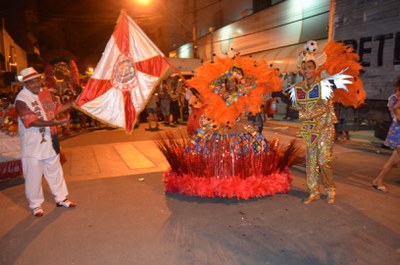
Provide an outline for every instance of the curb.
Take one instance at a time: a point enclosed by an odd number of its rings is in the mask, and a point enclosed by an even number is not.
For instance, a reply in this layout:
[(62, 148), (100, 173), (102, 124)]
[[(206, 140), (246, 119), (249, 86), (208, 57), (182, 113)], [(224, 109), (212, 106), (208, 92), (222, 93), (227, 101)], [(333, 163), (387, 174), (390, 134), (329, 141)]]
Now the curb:
[(278, 121), (268, 121), (264, 122), (264, 125), (270, 126), (283, 127), (288, 127), (294, 129), (300, 129), (300, 124), (292, 124), (282, 123)]

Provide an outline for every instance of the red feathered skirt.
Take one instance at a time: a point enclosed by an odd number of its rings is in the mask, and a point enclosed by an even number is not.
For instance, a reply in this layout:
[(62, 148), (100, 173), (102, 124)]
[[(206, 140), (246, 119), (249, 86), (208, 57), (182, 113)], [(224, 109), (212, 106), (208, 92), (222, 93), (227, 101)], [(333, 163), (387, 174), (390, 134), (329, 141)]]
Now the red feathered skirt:
[(288, 167), (293, 160), (295, 148), (281, 149), (277, 141), (268, 144), (266, 139), (259, 133), (226, 134), (212, 133), (207, 134), (200, 130), (187, 144), (167, 143), (159, 144), (159, 148), (165, 155), (172, 167), (163, 174), (163, 181), (167, 192), (184, 194), (189, 196), (210, 197), (219, 197), (245, 199), (273, 195), (277, 193), (289, 193), (292, 177)]

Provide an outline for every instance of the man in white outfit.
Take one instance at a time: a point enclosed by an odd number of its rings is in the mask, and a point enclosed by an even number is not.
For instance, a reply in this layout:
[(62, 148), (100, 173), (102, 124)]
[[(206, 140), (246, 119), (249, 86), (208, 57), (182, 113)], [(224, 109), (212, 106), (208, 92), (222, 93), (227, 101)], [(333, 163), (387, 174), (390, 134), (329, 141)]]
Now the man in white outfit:
[(18, 78), (23, 84), (23, 88), (16, 97), (15, 106), (18, 116), (18, 127), (21, 144), (21, 158), (25, 183), (25, 191), (29, 206), (32, 210), (34, 216), (41, 217), (44, 213), (42, 206), (44, 199), (42, 185), (42, 177), (44, 174), (52, 193), (55, 197), (56, 207), (74, 207), (78, 204), (69, 201), (67, 197), (68, 193), (60, 161), (59, 151), (60, 151), (57, 134), (57, 125), (67, 125), (67, 120), (55, 120), (57, 114), (66, 110), (71, 107), (71, 102), (62, 106), (52, 95), (46, 88), (43, 88), (40, 80), (40, 75), (34, 68), (30, 67), (22, 70)]

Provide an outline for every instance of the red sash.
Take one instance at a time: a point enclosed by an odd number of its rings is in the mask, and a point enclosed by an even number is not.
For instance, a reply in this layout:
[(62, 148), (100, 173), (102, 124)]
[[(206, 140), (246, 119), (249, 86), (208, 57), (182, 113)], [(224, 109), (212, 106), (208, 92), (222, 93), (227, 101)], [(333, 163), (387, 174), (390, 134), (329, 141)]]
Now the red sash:
[[(50, 92), (45, 88), (44, 87), (38, 95), (38, 97), (40, 101), (46, 116), (46, 120), (51, 120), (55, 119), (56, 116), (61, 107), (55, 100), (52, 96)], [(57, 134), (57, 127), (55, 126), (50, 126), (51, 134), (53, 135)]]

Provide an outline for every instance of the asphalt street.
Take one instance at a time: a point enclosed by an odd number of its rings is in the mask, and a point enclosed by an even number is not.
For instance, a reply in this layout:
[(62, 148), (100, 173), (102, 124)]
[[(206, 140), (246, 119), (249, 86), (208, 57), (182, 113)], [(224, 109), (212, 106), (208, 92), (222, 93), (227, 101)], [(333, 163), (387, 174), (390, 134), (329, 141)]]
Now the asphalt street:
[[(353, 135), (351, 141), (337, 143), (334, 148), (334, 169), (337, 188), (337, 202), (333, 205), (328, 205), (324, 196), (321, 200), (308, 205), (301, 204), (301, 200), (307, 196), (304, 164), (292, 167), (293, 180), (290, 192), (260, 199), (241, 200), (216, 198), (208, 199), (165, 193), (161, 179), (163, 173), (169, 166), (152, 141), (160, 137), (159, 132), (146, 132), (143, 124), (129, 136), (121, 130), (102, 129), (76, 135), (61, 142), (61, 146), (67, 157), (67, 163), (63, 165), (71, 199), (79, 203), (76, 209), (57, 208), (45, 181), (45, 215), (40, 218), (33, 217), (24, 196), (24, 187), (22, 178), (0, 182), (0, 264), (8, 265), (15, 264), (84, 264), (202, 264), (227, 264), (231, 265), (282, 264), (310, 265), (317, 264), (400, 264), (400, 168), (395, 168), (387, 178), (388, 193), (379, 192), (371, 187), (371, 182), (388, 158), (390, 151), (379, 147), (379, 141), (372, 140), (361, 133)], [(285, 143), (296, 137), (296, 127), (269, 123), (264, 129), (264, 135), (269, 139), (276, 137)], [(174, 128), (162, 126), (162, 131), (184, 129), (184, 125)], [(303, 140), (297, 138), (301, 146)]]

